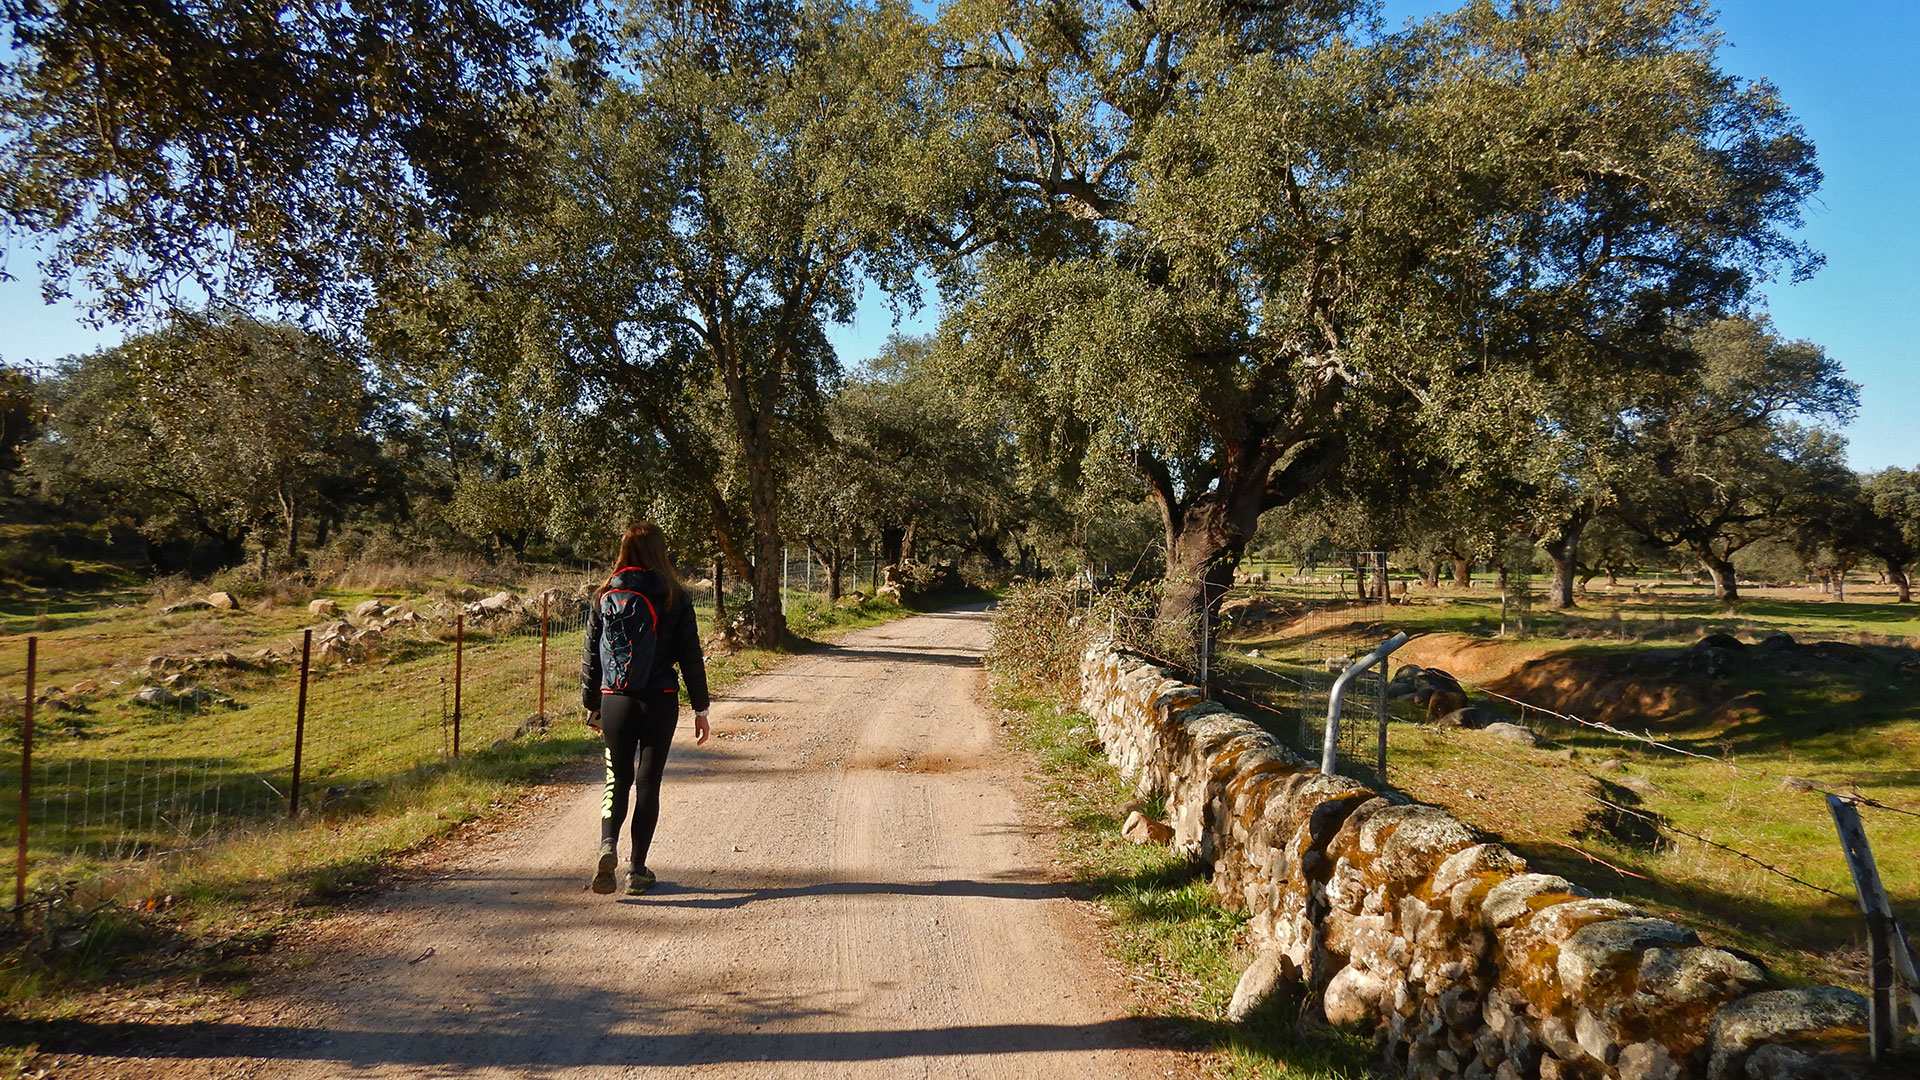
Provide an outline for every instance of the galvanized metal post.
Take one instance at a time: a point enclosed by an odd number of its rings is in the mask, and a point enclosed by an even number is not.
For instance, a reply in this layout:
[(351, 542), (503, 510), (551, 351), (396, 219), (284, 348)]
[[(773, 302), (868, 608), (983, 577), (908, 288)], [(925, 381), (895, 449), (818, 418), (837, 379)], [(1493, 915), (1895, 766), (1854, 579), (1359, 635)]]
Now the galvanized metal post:
[(538, 697), (537, 716), (544, 722), (546, 715), (545, 708), (547, 676), (548, 621), (549, 615), (550, 595), (543, 592), (540, 631), (540, 651)]
[(1896, 964), (1909, 989), (1909, 1003), (1920, 1018), (1920, 977), (1915, 958), (1896, 922), (1855, 804), (1839, 796), (1830, 795), (1826, 797), (1868, 927), (1870, 950), (1870, 1050), (1876, 1062), (1892, 1052), (1898, 1041), (1898, 1009), (1892, 992)]
[(37, 667), (37, 636), (29, 636), (27, 644), (26, 690), (23, 721), (17, 849), (15, 901), (15, 919), (22, 920), (25, 912), (25, 884), (27, 872), (30, 816), (32, 746)]
[(304, 631), (301, 658), (300, 678), (297, 697), (295, 742), (289, 800), (289, 818), (297, 817), (299, 807), (304, 741), (304, 726), (308, 697), (310, 663), (313, 631), (310, 627)]
[(1330, 776), (1336, 775), (1336, 759), (1341, 708), (1346, 688), (1353, 678), (1384, 659), (1408, 641), (1408, 635), (1401, 631), (1385, 641), (1372, 652), (1350, 666), (1337, 678), (1330, 692), (1322, 752), (1322, 774)]
[(464, 612), (456, 617), (456, 642), (453, 715), (452, 756), (458, 758), (460, 750), (462, 710), (463, 657), (464, 639)]

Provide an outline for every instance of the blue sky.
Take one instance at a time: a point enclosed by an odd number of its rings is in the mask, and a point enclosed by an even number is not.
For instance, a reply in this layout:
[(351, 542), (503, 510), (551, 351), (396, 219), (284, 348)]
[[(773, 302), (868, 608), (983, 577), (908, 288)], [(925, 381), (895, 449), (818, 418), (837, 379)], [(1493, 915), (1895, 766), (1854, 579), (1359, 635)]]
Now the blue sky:
[[(1719, 22), (1726, 39), (1721, 65), (1735, 74), (1774, 82), (1817, 146), (1826, 182), (1808, 212), (1804, 238), (1827, 257), (1827, 265), (1813, 280), (1797, 285), (1776, 282), (1765, 289), (1769, 309), (1781, 333), (1822, 343), (1863, 388), (1860, 415), (1848, 429), (1851, 462), (1859, 469), (1920, 466), (1920, 442), (1909, 425), (1920, 423), (1920, 264), (1920, 91), (1911, 79), (1913, 49), (1920, 48), (1920, 5), (1908, 0), (1872, 0), (1811, 4), (1801, 0), (1723, 0)], [(5, 263), (21, 280), (0, 284), (0, 357), (9, 362), (43, 362), (117, 340), (117, 331), (87, 328), (72, 307), (43, 307), (29, 252), (13, 251)], [(830, 337), (849, 364), (868, 358), (895, 327), (884, 297), (869, 292), (852, 325), (834, 328)], [(1457, 6), (1416, 0), (1387, 0), (1385, 13), (1391, 23)], [(930, 329), (938, 314), (930, 307), (898, 328), (918, 333)]]

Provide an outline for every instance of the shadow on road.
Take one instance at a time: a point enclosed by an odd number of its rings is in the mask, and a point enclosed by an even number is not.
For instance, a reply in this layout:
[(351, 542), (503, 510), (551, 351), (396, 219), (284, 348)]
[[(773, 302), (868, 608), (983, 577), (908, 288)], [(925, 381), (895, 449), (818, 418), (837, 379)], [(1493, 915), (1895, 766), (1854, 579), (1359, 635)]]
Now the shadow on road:
[(944, 880), (924, 882), (879, 882), (839, 881), (782, 887), (752, 888), (705, 887), (662, 882), (644, 897), (620, 901), (625, 904), (644, 905), (658, 904), (697, 908), (736, 908), (753, 902), (815, 896), (850, 895), (971, 896), (1002, 899), (1033, 900), (1085, 897), (1087, 890), (1069, 883), (1027, 882), (987, 882), (967, 880)]

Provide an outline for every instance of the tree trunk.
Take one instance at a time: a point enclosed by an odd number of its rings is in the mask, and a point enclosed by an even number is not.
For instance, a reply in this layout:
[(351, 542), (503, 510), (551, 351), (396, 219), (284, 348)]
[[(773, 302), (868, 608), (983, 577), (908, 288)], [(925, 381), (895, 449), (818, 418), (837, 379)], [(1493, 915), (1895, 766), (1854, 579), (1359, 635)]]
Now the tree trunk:
[(1464, 558), (1453, 557), (1453, 586), (1460, 589), (1470, 589), (1472, 585), (1472, 561)]
[(1575, 514), (1562, 523), (1557, 539), (1542, 544), (1553, 565), (1553, 575), (1549, 593), (1549, 603), (1552, 608), (1565, 610), (1575, 607), (1575, 578), (1578, 566), (1578, 542), (1585, 523), (1585, 514)]
[(1833, 599), (1838, 602), (1845, 602), (1845, 572), (1836, 571), (1833, 576), (1834, 587), (1833, 592)]
[(1253, 529), (1236, 526), (1233, 514), (1216, 499), (1207, 495), (1187, 508), (1182, 528), (1169, 546), (1168, 568), (1158, 612), (1159, 621), (1168, 624), (1197, 617), (1202, 607), (1215, 608), (1232, 586), (1232, 575)]
[(1911, 595), (1910, 578), (1906, 567), (1889, 565), (1888, 570), (1888, 576), (1897, 589), (1897, 597), (1896, 602), (1901, 603), (1911, 602)]
[(841, 548), (835, 546), (828, 551), (826, 558), (828, 577), (828, 601), (831, 606), (837, 604), (842, 595), (842, 573), (844, 556)]
[(1696, 553), (1700, 563), (1712, 579), (1716, 598), (1726, 602), (1731, 603), (1738, 600), (1738, 586), (1734, 567), (1730, 560), (1708, 552)]
[(712, 561), (712, 576), (714, 597), (714, 628), (716, 632), (724, 627), (727, 616), (724, 573), (726, 560), (721, 556), (715, 556)]
[(1441, 570), (1441, 562), (1435, 558), (1422, 564), (1421, 571), (1421, 580), (1423, 585), (1430, 589), (1438, 587)]

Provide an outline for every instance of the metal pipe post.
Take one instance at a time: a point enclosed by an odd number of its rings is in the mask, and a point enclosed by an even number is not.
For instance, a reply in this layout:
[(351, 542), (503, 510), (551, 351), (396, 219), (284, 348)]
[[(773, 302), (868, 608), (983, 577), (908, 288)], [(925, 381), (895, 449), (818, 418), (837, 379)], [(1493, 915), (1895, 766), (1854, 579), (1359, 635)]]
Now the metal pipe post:
[(37, 667), (37, 636), (29, 636), (27, 644), (26, 690), (22, 736), (20, 792), (16, 871), (15, 910), (16, 920), (24, 919), (25, 907), (25, 884), (27, 872), (30, 814), (32, 745)]
[(304, 726), (308, 697), (310, 663), (313, 631), (309, 627), (303, 634), (300, 675), (296, 712), (296, 726), (292, 776), (289, 798), (289, 818), (297, 817), (299, 806), (304, 740)]
[(546, 716), (545, 709), (547, 673), (548, 622), (549, 614), (550, 594), (542, 593), (542, 609), (540, 629), (540, 656), (537, 716), (544, 720)]
[(1385, 641), (1373, 651), (1346, 669), (1337, 679), (1330, 692), (1323, 748), (1321, 773), (1328, 776), (1336, 775), (1335, 767), (1341, 707), (1347, 685), (1356, 677), (1370, 667), (1381, 662), (1390, 654), (1406, 643), (1408, 635), (1401, 631)]
[(463, 653), (464, 641), (464, 612), (456, 617), (456, 644), (454, 686), (452, 756), (458, 758), (460, 750), (460, 743), (462, 712)]

